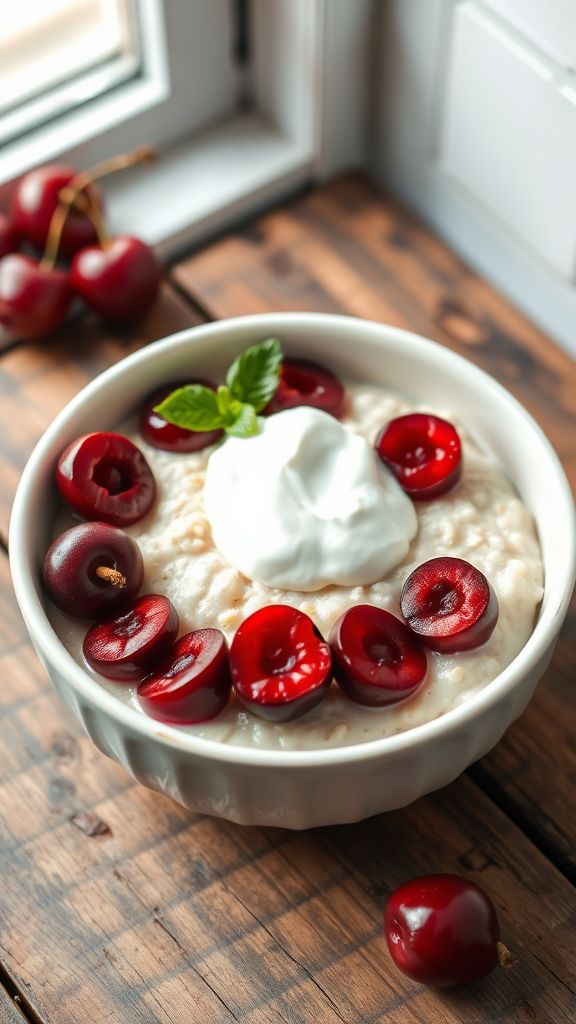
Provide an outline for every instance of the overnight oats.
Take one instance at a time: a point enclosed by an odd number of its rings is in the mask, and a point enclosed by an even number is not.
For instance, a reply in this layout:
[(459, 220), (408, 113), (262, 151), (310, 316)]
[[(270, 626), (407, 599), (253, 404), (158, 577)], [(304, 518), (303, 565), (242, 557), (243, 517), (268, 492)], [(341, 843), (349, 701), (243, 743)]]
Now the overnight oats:
[(152, 717), (224, 744), (296, 750), (362, 743), (406, 730), (447, 713), (491, 682), (515, 657), (531, 634), (542, 593), (542, 561), (532, 518), (502, 471), (446, 409), (424, 408), (383, 387), (339, 381), (328, 369), (302, 360), (283, 359), (279, 343), (272, 339), (248, 350), (231, 366), (225, 386), (194, 380), (167, 386), (147, 399), (138, 417), (113, 433), (97, 433), (75, 440), (58, 460), (57, 483), (64, 502), (43, 571), (53, 625), (65, 646), (109, 691)]

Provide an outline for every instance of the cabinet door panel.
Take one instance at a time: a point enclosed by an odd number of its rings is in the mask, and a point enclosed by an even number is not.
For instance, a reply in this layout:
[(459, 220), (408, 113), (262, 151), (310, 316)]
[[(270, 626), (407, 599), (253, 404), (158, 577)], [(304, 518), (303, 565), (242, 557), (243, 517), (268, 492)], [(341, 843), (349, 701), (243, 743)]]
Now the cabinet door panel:
[(484, 0), (484, 3), (504, 18), (523, 35), (564, 67), (576, 69), (576, 0)]
[(463, 3), (455, 12), (439, 148), (440, 168), (481, 201), (509, 227), (566, 277), (573, 276), (576, 241), (576, 105), (567, 92), (561, 92), (555, 80), (553, 67), (544, 59), (540, 62), (513, 36), (481, 14), (473, 3)]

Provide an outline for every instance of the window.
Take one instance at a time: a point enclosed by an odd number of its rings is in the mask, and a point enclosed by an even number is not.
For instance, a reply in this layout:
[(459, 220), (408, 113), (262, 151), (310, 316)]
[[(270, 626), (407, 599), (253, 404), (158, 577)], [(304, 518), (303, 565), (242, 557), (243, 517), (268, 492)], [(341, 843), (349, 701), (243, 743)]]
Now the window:
[(82, 104), (137, 73), (139, 66), (135, 12), (128, 0), (26, 0), (26, 4), (15, 4), (5, 7), (0, 26), (0, 142), (4, 143)]
[[(134, 230), (169, 255), (315, 176), (361, 161), (365, 139), (367, 54), (372, 10), (372, 0), (239, 0), (28, 0), (19, 4), (26, 11), (0, 28), (4, 41), (11, 32), (12, 109), (0, 110), (0, 136), (7, 139), (0, 152), (0, 190), (31, 166), (57, 159), (82, 167), (146, 141), (156, 146), (162, 157), (153, 169), (143, 168), (105, 183), (110, 221), (115, 231)], [(64, 50), (74, 49), (73, 60), (49, 55), (48, 40)], [(34, 66), (32, 79), (22, 71), (25, 62)], [(66, 32), (53, 28), (58, 20), (69, 27)]]

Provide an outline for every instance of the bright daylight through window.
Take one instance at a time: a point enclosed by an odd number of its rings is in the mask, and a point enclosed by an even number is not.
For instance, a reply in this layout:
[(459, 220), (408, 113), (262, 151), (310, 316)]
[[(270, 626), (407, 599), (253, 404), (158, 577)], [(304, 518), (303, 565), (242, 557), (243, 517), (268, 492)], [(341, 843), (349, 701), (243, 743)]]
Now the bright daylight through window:
[(0, 143), (12, 140), (30, 129), (72, 109), (133, 76), (138, 69), (136, 18), (130, 0), (27, 0), (22, 4), (5, 5), (0, 28)]

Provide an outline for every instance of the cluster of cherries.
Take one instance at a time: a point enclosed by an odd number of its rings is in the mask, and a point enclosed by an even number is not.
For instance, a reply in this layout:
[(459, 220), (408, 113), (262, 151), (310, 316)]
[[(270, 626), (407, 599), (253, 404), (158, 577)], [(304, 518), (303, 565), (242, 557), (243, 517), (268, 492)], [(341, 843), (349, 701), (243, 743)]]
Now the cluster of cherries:
[[(147, 515), (156, 496), (153, 473), (139, 448), (120, 434), (101, 432), (79, 438), (62, 453), (55, 472), (58, 488), (70, 510), (89, 521), (69, 529), (52, 544), (44, 563), (44, 582), (57, 606), (78, 618), (101, 618), (86, 634), (83, 646), (85, 660), (96, 672), (117, 681), (137, 683), (141, 705), (151, 716), (166, 722), (191, 725), (214, 717), (224, 709), (233, 686), (238, 698), (254, 715), (276, 722), (291, 720), (307, 712), (324, 698), (334, 677), (347, 697), (365, 706), (382, 707), (408, 698), (423, 683), (427, 670), (426, 648), (443, 653), (467, 650), (487, 641), (499, 615), (496, 596), (483, 574), (463, 559), (444, 557), (430, 559), (409, 575), (401, 593), (402, 620), (378, 607), (364, 604), (351, 607), (337, 620), (326, 642), (308, 615), (291, 606), (276, 603), (256, 611), (239, 626), (229, 649), (223, 634), (215, 628), (196, 630), (178, 639), (179, 616), (167, 597), (160, 595), (137, 596), (144, 576), (139, 546), (122, 529)], [(377, 436), (376, 453), (415, 500), (437, 496), (455, 484), (461, 472), (460, 442), (453, 425), (430, 415), (414, 414), (393, 419)], [(344, 388), (331, 372), (309, 361), (285, 359), (275, 395), (264, 413), (269, 414), (306, 403), (337, 416), (345, 410)], [(196, 451), (218, 440), (219, 432), (192, 432), (169, 423), (154, 410), (160, 400), (178, 385), (177, 381), (147, 398), (139, 425), (148, 444), (174, 452)]]
[[(121, 529), (147, 515), (155, 498), (155, 479), (142, 453), (129, 439), (113, 433), (96, 433), (78, 439), (63, 452), (57, 467), (57, 485), (64, 500), (75, 513), (89, 520), (69, 529), (53, 543), (45, 558), (43, 573), (46, 586), (57, 606), (77, 618), (100, 618), (85, 635), (84, 658), (97, 673), (122, 682), (138, 682), (139, 702), (152, 717), (171, 723), (195, 723), (214, 717), (227, 705), (232, 685), (247, 709), (277, 722), (304, 714), (324, 696), (333, 674), (348, 697), (366, 705), (383, 706), (411, 695), (426, 673), (426, 647), (443, 652), (465, 650), (483, 643), (493, 631), (497, 615), (496, 597), (483, 575), (462, 559), (434, 558), (410, 574), (401, 593), (402, 621), (374, 605), (352, 607), (336, 623), (326, 644), (308, 615), (285, 605), (272, 605), (254, 613), (239, 628), (229, 649), (219, 629), (198, 629), (178, 638), (178, 615), (169, 600), (161, 595), (137, 596), (144, 575), (140, 547)], [(474, 982), (511, 958), (501, 941), (498, 920), (492, 901), (477, 885), (456, 875), (438, 874), (412, 879), (391, 893), (385, 910), (385, 933), (391, 957), (399, 969), (417, 982), (439, 987)], [(390, 421), (377, 438), (376, 451), (414, 501), (438, 496), (457, 483), (461, 469), (460, 441), (453, 426), (435, 417), (415, 413)], [(344, 412), (345, 396), (341, 383), (328, 370), (306, 361), (285, 359), (277, 392), (265, 411), (269, 414), (306, 403), (338, 416)], [(149, 445), (173, 452), (194, 452), (217, 442), (222, 432), (191, 432), (169, 423), (154, 410), (162, 399), (182, 383), (176, 382), (150, 395), (141, 411), (140, 430)]]
[[(103, 215), (102, 197), (94, 182), (108, 174), (150, 160), (154, 155), (146, 146), (113, 158), (85, 172), (63, 165), (47, 165), (33, 170), (20, 180), (13, 195), (9, 214), (0, 212), (0, 323), (21, 338), (33, 338), (49, 333), (62, 323), (74, 299), (79, 297), (106, 319), (118, 323), (130, 322), (139, 317), (155, 300), (161, 280), (161, 266), (152, 248), (137, 238), (129, 236), (109, 237)], [(71, 260), (68, 267), (58, 263), (62, 258)]]

